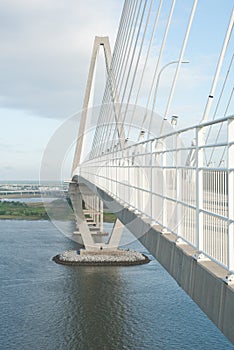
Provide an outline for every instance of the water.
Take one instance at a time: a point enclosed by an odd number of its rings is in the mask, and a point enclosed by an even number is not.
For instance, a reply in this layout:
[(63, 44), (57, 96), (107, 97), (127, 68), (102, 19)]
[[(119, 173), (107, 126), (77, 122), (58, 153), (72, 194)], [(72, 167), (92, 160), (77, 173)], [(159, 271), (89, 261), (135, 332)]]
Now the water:
[[(52, 350), (62, 349), (67, 350), (119, 350), (190, 349), (223, 350), (234, 349), (232, 345), (165, 271), (155, 259), (148, 265), (125, 267), (72, 267), (55, 264), (51, 259), (54, 255), (67, 249), (75, 249), (76, 245), (56, 230), (49, 221), (15, 221), (1, 220), (0, 225), (0, 305), (1, 309), (0, 326), (0, 350), (35, 350), (39, 349)], [(132, 247), (145, 253), (145, 250), (139, 243), (134, 243)]]

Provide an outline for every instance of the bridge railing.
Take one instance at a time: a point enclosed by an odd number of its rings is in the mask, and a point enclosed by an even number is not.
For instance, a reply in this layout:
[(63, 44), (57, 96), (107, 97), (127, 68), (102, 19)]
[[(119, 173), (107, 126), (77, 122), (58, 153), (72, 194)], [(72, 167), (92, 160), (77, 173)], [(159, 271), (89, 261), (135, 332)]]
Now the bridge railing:
[(134, 210), (156, 223), (194, 247), (206, 256), (233, 272), (234, 268), (234, 206), (233, 202), (234, 184), (234, 116), (232, 116), (191, 127), (153, 139), (144, 141), (118, 150), (109, 150), (101, 156), (82, 163), (79, 169), (79, 175), (108, 193), (114, 198), (128, 206), (130, 210)]

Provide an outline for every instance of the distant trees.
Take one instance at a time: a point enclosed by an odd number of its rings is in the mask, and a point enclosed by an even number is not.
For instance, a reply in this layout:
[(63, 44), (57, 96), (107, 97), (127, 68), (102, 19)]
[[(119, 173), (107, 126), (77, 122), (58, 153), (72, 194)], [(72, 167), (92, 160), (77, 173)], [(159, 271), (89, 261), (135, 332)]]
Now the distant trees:
[(29, 204), (29, 205), (25, 203), (13, 201), (0, 201), (0, 219), (3, 218), (16, 218), (14, 219), (20, 218), (20, 219), (24, 218), (43, 219), (48, 219), (48, 216), (46, 211), (42, 203), (40, 203), (35, 206)]

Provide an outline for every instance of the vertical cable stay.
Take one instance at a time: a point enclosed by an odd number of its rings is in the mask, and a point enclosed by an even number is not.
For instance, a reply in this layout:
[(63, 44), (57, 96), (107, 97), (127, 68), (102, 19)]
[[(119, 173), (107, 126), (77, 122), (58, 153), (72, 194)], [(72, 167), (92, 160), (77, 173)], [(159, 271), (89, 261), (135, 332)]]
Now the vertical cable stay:
[[(151, 0), (145, 25), (144, 29), (138, 54), (136, 61), (135, 68), (133, 74), (132, 81), (130, 87), (130, 88), (127, 99), (126, 104), (125, 110), (123, 118), (123, 123), (125, 123), (127, 111), (129, 106), (131, 96), (137, 73), (139, 64), (146, 35), (149, 23), (150, 17), (152, 12), (152, 8), (154, 3), (154, 0)], [(140, 25), (139, 26), (137, 37), (138, 38), (140, 33), (144, 14), (143, 14)], [(135, 49), (137, 45), (137, 40), (134, 48)], [(131, 120), (130, 123), (129, 127), (131, 128)], [(144, 73), (144, 68), (143, 70), (143, 75)], [(145, 13), (145, 9), (144, 7), (144, 11)], [(134, 54), (135, 54), (135, 50), (134, 50)], [(143, 76), (142, 74), (142, 78), (143, 80)], [(132, 61), (133, 63), (133, 58)], [(135, 105), (136, 107), (136, 102)]]
[[(216, 114), (217, 116), (217, 111), (220, 104), (220, 102), (222, 98), (224, 90), (226, 86), (227, 81), (229, 76), (233, 61), (234, 55), (233, 53), (227, 72), (223, 83), (221, 90), (218, 101), (217, 102), (215, 110), (213, 114), (212, 120), (215, 120)], [(209, 127), (206, 137), (205, 143), (207, 143), (208, 140), (211, 132), (211, 127)], [(209, 159), (209, 161), (206, 160), (206, 163), (208, 167), (210, 163), (213, 155), (213, 152)], [(227, 108), (224, 114), (226, 117), (227, 110)], [(228, 104), (228, 107), (231, 101), (231, 97)], [(216, 143), (218, 139), (219, 138), (216, 138)], [(219, 130), (218, 135), (220, 132)], [(232, 98), (232, 93), (231, 96)], [(221, 126), (220, 127), (221, 129)], [(205, 157), (206, 159), (206, 156)]]
[[(159, 75), (165, 49), (171, 28), (171, 24), (175, 13), (176, 0), (171, 0), (169, 5), (161, 0), (125, 0), (110, 67), (107, 67), (107, 76), (105, 89), (99, 114), (90, 155), (90, 159), (107, 152), (111, 152), (115, 147), (122, 148), (126, 145), (125, 140), (132, 138), (139, 142), (140, 136), (144, 131), (144, 140), (150, 137), (156, 105)], [(183, 40), (180, 50), (179, 59), (175, 57), (173, 62), (177, 64), (166, 105), (165, 111), (161, 125), (155, 131), (155, 136), (159, 133), (162, 135), (165, 131), (164, 124), (167, 119), (183, 59), (196, 10), (198, 0), (193, 0), (193, 2)], [(159, 20), (166, 23), (159, 30), (161, 37), (159, 51), (153, 67), (153, 71), (148, 82), (146, 93), (143, 88), (144, 83), (144, 79), (148, 73), (148, 66), (151, 51), (154, 43), (160, 40), (156, 35)], [(140, 99), (145, 106), (145, 113), (141, 115), (136, 115), (137, 120), (135, 120), (136, 109)], [(233, 19), (230, 25), (225, 39), (226, 47), (230, 38), (233, 24)], [(213, 117), (215, 118), (225, 85), (225, 82)], [(165, 12), (168, 18), (161, 18)], [(161, 11), (164, 7), (165, 6), (166, 11)], [(134, 101), (133, 105), (130, 104)]]
[[(136, 30), (139, 17), (141, 12), (142, 0), (141, 0), (137, 10), (137, 1), (135, 7), (133, 10), (132, 25), (129, 30), (126, 42), (124, 55), (120, 72), (119, 78), (117, 78), (115, 83), (116, 89), (113, 94), (115, 99), (116, 95), (115, 94), (118, 90), (118, 95), (121, 100), (120, 94), (121, 96), (122, 87), (126, 72), (130, 54), (131, 53), (132, 45)], [(103, 146), (101, 152), (102, 151), (106, 152), (103, 148), (105, 145), (105, 140), (109, 140), (110, 138), (114, 139), (117, 132), (120, 143), (120, 147), (122, 147), (121, 143), (123, 142), (125, 136), (119, 134), (118, 131), (118, 122), (113, 125), (113, 120), (111, 120), (112, 112), (111, 114), (109, 108), (109, 120), (107, 120), (107, 127), (103, 129), (101, 145)], [(118, 109), (116, 120), (120, 118), (121, 113)], [(121, 108), (121, 103), (120, 106), (117, 102), (116, 106)], [(113, 104), (110, 104), (111, 109), (113, 108)], [(135, 17), (136, 11), (137, 13)], [(116, 101), (113, 102), (116, 103)], [(121, 77), (122, 74), (122, 79)]]
[[(167, 25), (165, 30), (164, 37), (162, 42), (159, 56), (157, 62), (154, 74), (153, 80), (151, 86), (150, 93), (148, 94), (148, 98), (146, 107), (146, 111), (142, 124), (142, 128), (146, 119), (150, 102), (154, 84), (155, 84), (155, 80), (157, 76), (158, 68), (160, 64), (166, 41), (170, 26), (172, 17), (173, 14), (176, 1), (174, 0), (172, 3), (171, 10), (168, 19)], [(152, 113), (151, 115), (151, 119), (148, 128), (148, 138), (151, 127), (152, 117)], [(132, 121), (132, 119), (129, 128), (130, 130)], [(128, 135), (130, 132), (131, 131), (128, 131)], [(155, 97), (154, 100), (155, 102)]]
[(212, 85), (207, 102), (204, 112), (203, 117), (201, 121), (201, 123), (207, 120), (208, 119), (211, 106), (214, 94), (215, 94), (216, 87), (219, 77), (219, 76), (223, 61), (228, 45), (232, 32), (234, 20), (234, 9), (233, 9), (226, 34), (223, 45), (218, 62)]
[[(148, 0), (146, 0), (143, 8), (141, 17), (136, 37), (132, 55), (127, 75), (124, 89), (120, 106), (119, 115), (119, 121), (124, 125), (129, 104), (132, 91), (133, 87), (139, 62), (145, 37), (147, 27), (149, 19), (149, 14), (147, 18), (147, 19), (144, 32), (143, 35), (142, 40), (139, 51), (133, 74), (132, 82), (130, 88), (129, 94), (126, 102), (126, 106), (124, 106), (125, 110), (123, 113), (123, 118), (120, 119), (121, 114), (125, 96), (130, 78), (130, 74), (132, 69), (138, 42), (140, 33), (142, 26), (143, 21), (145, 14), (146, 7)], [(151, 8), (152, 10), (152, 5), (154, 0), (151, 0), (150, 8), (149, 13), (150, 15)]]
[[(172, 17), (173, 15), (176, 2), (176, 0), (173, 0), (170, 11), (167, 21), (167, 24), (164, 33), (163, 39), (161, 45), (159, 54), (154, 72), (149, 93), (145, 110), (145, 114), (144, 118), (142, 122), (141, 129), (142, 129), (144, 124), (147, 117), (147, 112), (149, 108), (151, 98), (157, 75), (159, 66), (161, 62), (162, 57), (167, 39), (169, 30), (171, 23)], [(151, 113), (149, 125), (148, 136), (149, 137), (150, 130), (152, 121), (152, 118), (153, 108)]]
[[(128, 23), (127, 23), (129, 15), (129, 11), (131, 14), (131, 2), (129, 1), (125, 1), (124, 7), (122, 12), (121, 19), (114, 50), (113, 56), (111, 61), (110, 72), (111, 72), (115, 69), (114, 64), (121, 56), (118, 52), (122, 50), (122, 43), (121, 36), (124, 32), (128, 26)], [(109, 74), (108, 80), (106, 84), (105, 92), (103, 98), (101, 108), (98, 119), (97, 127), (95, 131), (94, 139), (90, 157), (92, 158), (93, 157), (97, 155), (97, 153), (98, 143), (100, 138), (100, 134), (102, 131), (102, 126), (101, 126), (104, 122), (104, 116), (103, 116), (107, 101), (109, 100), (110, 96), (109, 83), (109, 79), (113, 79), (112, 77), (113, 73), (110, 74), (112, 75)]]
[[(125, 59), (125, 54), (122, 53), (126, 51), (127, 39), (129, 37), (131, 28), (131, 23), (134, 19), (134, 15), (136, 11), (137, 0), (134, 2), (130, 2), (129, 10), (126, 17), (124, 10), (122, 14), (121, 25), (121, 30), (119, 38), (117, 42), (116, 41), (116, 46), (114, 51), (113, 58), (118, 57), (118, 51), (120, 51), (119, 57), (120, 57), (119, 61), (116, 64), (114, 58), (111, 64), (110, 71), (110, 75), (107, 82), (106, 89), (109, 93), (109, 86), (110, 82), (109, 79), (114, 82), (114, 86), (116, 91), (116, 85), (118, 82), (116, 76), (120, 75), (119, 67), (122, 67)], [(115, 102), (115, 98), (114, 94), (114, 90), (113, 92), (112, 100), (110, 100), (110, 96), (111, 95), (107, 94), (107, 98), (102, 102), (104, 102), (101, 108), (98, 125), (100, 126), (98, 132), (95, 136), (94, 145), (97, 144), (97, 151), (100, 155), (103, 150), (103, 142), (109, 129), (111, 122), (112, 111), (112, 107)], [(122, 36), (124, 36), (124, 40), (122, 40)], [(117, 72), (115, 75), (116, 69), (117, 66)], [(120, 44), (117, 43), (120, 42)]]
[(110, 78), (114, 77), (115, 72), (116, 74), (116, 66), (118, 67), (120, 61), (122, 57), (122, 53), (123, 47), (122, 37), (124, 36), (127, 29), (128, 29), (130, 15), (129, 17), (128, 12), (131, 12), (131, 9), (133, 5), (130, 1), (126, 1), (124, 5), (124, 7), (119, 29), (116, 41), (112, 59), (111, 64), (111, 73)]
[[(227, 112), (232, 99), (233, 95), (234, 88), (233, 87), (227, 104), (224, 114), (224, 118), (225, 117), (227, 116)], [(220, 124), (216, 137), (214, 144), (217, 144), (219, 137), (220, 136), (223, 125), (223, 123), (220, 123)], [(209, 167), (211, 163), (215, 150), (215, 148), (213, 148), (208, 162), (207, 161), (207, 166)], [(226, 151), (226, 146), (223, 151), (219, 162), (219, 166), (220, 166), (224, 157), (224, 155)], [(209, 127), (209, 133), (211, 129)]]
[(166, 108), (164, 115), (164, 117), (161, 125), (160, 134), (161, 135), (163, 131), (165, 121), (167, 120), (169, 111), (170, 109), (171, 102), (174, 94), (175, 88), (177, 82), (178, 76), (183, 58), (184, 54), (187, 44), (190, 32), (197, 5), (198, 0), (194, 0), (193, 6), (192, 9), (190, 16), (189, 21), (184, 39), (184, 41), (181, 50), (180, 55), (177, 66), (172, 85)]
[(227, 104), (224, 114), (224, 116), (227, 116), (228, 112), (228, 109), (230, 105), (233, 95), (234, 89), (234, 87), (233, 87), (231, 92), (230, 97)]
[(223, 84), (220, 95), (219, 96), (218, 102), (217, 102), (215, 110), (213, 114), (212, 120), (214, 120), (217, 114), (217, 111), (220, 104), (221, 99), (223, 95), (224, 90), (226, 85), (227, 80), (229, 76), (233, 61), (234, 57), (234, 54), (233, 54), (227, 71)]
[[(154, 0), (151, 0), (150, 7), (149, 9), (147, 18), (143, 34), (141, 41), (140, 48), (138, 53), (138, 57), (137, 57), (131, 85), (127, 100), (127, 108), (130, 101), (130, 99), (137, 72), (140, 59), (142, 51), (148, 25), (151, 12), (153, 3), (154, 3)], [(122, 100), (124, 101), (124, 98), (127, 87), (127, 84), (129, 80), (131, 69), (133, 66), (133, 62), (135, 57), (135, 53), (137, 48), (138, 41), (145, 13), (147, 2), (146, 0), (144, 7), (141, 19), (139, 26), (137, 35), (135, 43), (129, 70), (126, 83), (124, 92)], [(125, 113), (124, 115), (124, 119), (123, 122), (125, 119)]]
[[(116, 85), (116, 92), (117, 90), (122, 104), (124, 101), (124, 96), (125, 92), (122, 93), (122, 89), (124, 85), (124, 89), (125, 89), (128, 82), (128, 77), (130, 73), (132, 61), (134, 56), (134, 50), (136, 47), (136, 40), (133, 50), (132, 47), (135, 36), (139, 34), (136, 34), (138, 22), (140, 16), (142, 3), (142, 0), (141, 0), (138, 9), (136, 17), (134, 23), (132, 27), (131, 35), (128, 39), (128, 44), (126, 48), (125, 55), (126, 55), (125, 64), (123, 68), (122, 77), (120, 75), (120, 79)], [(146, 4), (146, 2), (149, 0), (145, 0), (145, 3), (144, 8)], [(127, 78), (126, 76), (127, 73)]]
[(154, 22), (153, 29), (151, 35), (150, 41), (147, 52), (146, 57), (144, 64), (143, 70), (141, 76), (140, 82), (138, 87), (138, 91), (137, 92), (136, 97), (133, 108), (135, 108), (134, 109), (131, 115), (131, 118), (128, 130), (127, 139), (128, 139), (130, 135), (130, 131), (131, 127), (134, 117), (136, 109), (136, 105), (137, 106), (141, 88), (143, 83), (144, 76), (148, 62), (150, 52), (152, 47), (153, 41), (155, 34), (157, 28), (158, 22), (160, 15), (163, 2), (163, 0), (160, 0), (157, 12), (156, 18)]
[[(115, 94), (116, 84), (116, 79), (111, 79), (111, 76), (108, 82), (109, 84), (109, 88), (111, 88), (112, 92), (111, 97), (105, 106), (104, 114), (103, 114), (105, 122), (104, 121), (104, 126), (101, 131), (103, 132), (100, 134), (101, 144), (101, 151), (102, 149), (105, 151), (104, 146), (106, 149), (107, 145), (104, 145), (103, 139), (104, 141), (109, 130), (112, 130), (112, 124), (117, 122), (117, 117), (116, 104), (118, 100), (116, 99), (119, 98), (113, 94)], [(114, 121), (113, 118), (113, 114), (114, 116)]]
[(115, 87), (114, 93), (120, 95), (121, 87), (120, 89), (121, 81), (125, 74), (125, 68), (128, 62), (129, 56), (131, 51), (132, 41), (135, 34), (135, 29), (137, 24), (138, 18), (140, 12), (142, 1), (139, 3), (139, 7), (137, 1), (136, 0), (133, 4), (132, 12), (128, 22), (128, 28), (125, 36), (123, 42), (123, 46), (121, 58), (120, 62), (117, 65), (115, 77), (116, 82)]
[[(234, 86), (232, 89), (228, 103), (226, 107), (225, 113), (225, 117), (227, 115), (228, 109), (232, 99), (234, 91)], [(219, 164), (219, 168), (221, 166), (224, 158), (225, 153), (227, 149), (227, 147), (225, 147), (221, 156)]]
[(112, 132), (111, 131), (113, 127), (112, 125), (114, 121), (112, 119), (112, 114), (113, 112), (115, 116), (115, 120), (117, 120), (117, 112), (115, 109), (115, 105), (117, 105), (119, 100), (119, 97), (117, 92), (118, 76), (120, 74), (121, 74), (123, 63), (125, 59), (125, 52), (124, 54), (122, 53), (126, 51), (127, 40), (125, 39), (130, 35), (130, 31), (131, 25), (130, 27), (129, 23), (134, 20), (134, 14), (136, 10), (136, 6), (137, 2), (136, 0), (131, 9), (130, 15), (127, 22), (127, 32), (126, 30), (127, 35), (124, 40), (121, 46), (120, 61), (115, 64), (112, 65), (111, 72), (111, 77), (110, 75), (111, 82), (109, 82), (109, 87), (111, 83), (113, 87), (112, 86), (113, 91), (112, 93), (111, 100), (109, 99), (106, 104), (104, 110), (103, 116), (105, 123), (100, 136), (102, 148), (101, 151), (103, 150), (104, 144), (103, 140), (107, 137), (108, 132)]
[[(217, 65), (216, 70), (212, 84), (212, 85), (208, 99), (206, 105), (201, 123), (207, 120), (208, 119), (211, 106), (214, 95), (218, 81), (223, 62), (228, 45), (230, 39), (232, 34), (234, 19), (234, 8), (233, 10), (230, 19), (228, 27), (226, 33), (222, 48)], [(227, 77), (232, 64), (233, 59), (233, 55), (232, 57), (226, 77), (224, 81), (224, 85), (220, 95), (222, 95), (224, 87), (226, 83)], [(213, 149), (208, 163), (206, 164), (209, 165), (214, 152), (214, 149)], [(222, 123), (219, 129), (218, 134), (219, 135), (215, 138), (217, 139), (220, 134), (222, 126)], [(208, 131), (208, 134), (206, 140), (207, 141), (210, 134), (211, 128), (211, 126)], [(218, 105), (217, 106), (213, 117), (214, 120), (217, 111)], [(218, 104), (219, 104), (220, 99), (219, 101), (218, 99)]]
[(153, 86), (155, 85), (155, 80), (157, 76), (159, 65), (160, 65), (164, 50), (168, 35), (172, 19), (176, 2), (176, 0), (173, 0), (168, 18), (167, 23), (164, 34), (160, 49), (159, 55), (156, 66), (155, 68), (152, 82), (151, 87), (148, 98), (146, 108), (147, 110), (149, 107), (151, 98), (153, 90)]

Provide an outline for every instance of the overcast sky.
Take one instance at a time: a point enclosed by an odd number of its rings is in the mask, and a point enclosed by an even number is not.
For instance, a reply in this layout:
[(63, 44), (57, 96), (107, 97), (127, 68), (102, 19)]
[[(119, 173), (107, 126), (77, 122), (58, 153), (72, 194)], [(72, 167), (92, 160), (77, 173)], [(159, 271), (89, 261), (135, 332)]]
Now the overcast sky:
[(0, 0), (0, 45), (1, 49), (0, 62), (1, 77), (0, 82), (0, 111), (1, 123), (0, 146), (0, 180), (29, 179), (37, 179), (42, 152), (53, 132), (63, 119), (81, 109), (93, 42), (95, 35), (109, 35), (113, 46), (123, 5), (123, 0), (84, 0)]
[[(93, 43), (95, 35), (109, 35), (112, 47), (113, 47), (124, 0), (85, 0), (0, 0), (0, 45), (1, 49), (0, 62), (1, 77), (0, 82), (0, 114), (1, 122), (0, 145), (0, 180), (38, 180), (41, 157), (48, 141), (63, 120), (81, 109)], [(204, 26), (206, 19), (206, 15), (209, 11), (213, 11), (213, 19), (217, 18), (217, 25), (227, 25), (233, 4), (233, 0), (200, 0), (201, 21)], [(187, 0), (178, 0), (178, 12), (182, 16), (183, 5), (188, 5)], [(210, 41), (215, 41), (220, 33), (219, 29), (216, 34), (212, 28)], [(213, 53), (209, 57), (204, 55), (204, 62), (208, 62)], [(196, 20), (195, 27), (199, 28), (200, 22)], [(196, 36), (195, 31), (190, 34)], [(189, 6), (193, 2), (189, 0)]]

